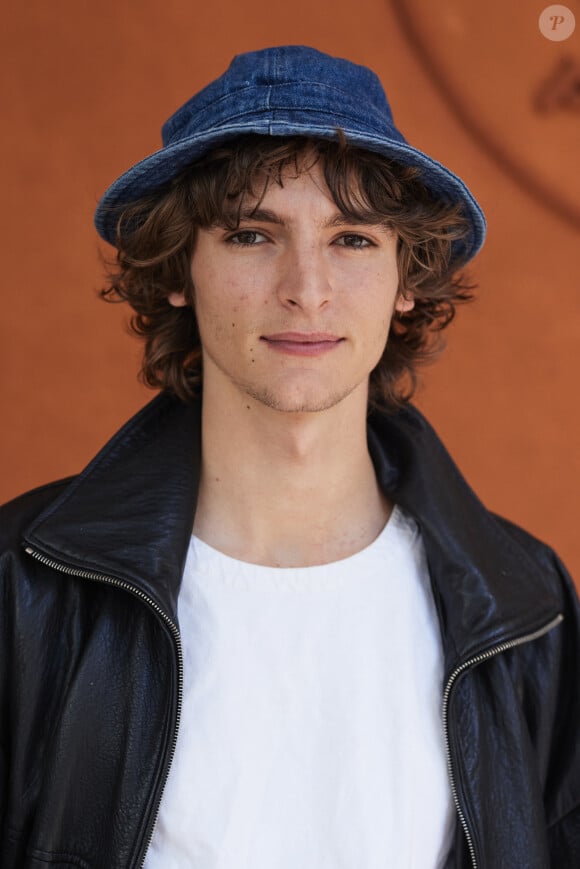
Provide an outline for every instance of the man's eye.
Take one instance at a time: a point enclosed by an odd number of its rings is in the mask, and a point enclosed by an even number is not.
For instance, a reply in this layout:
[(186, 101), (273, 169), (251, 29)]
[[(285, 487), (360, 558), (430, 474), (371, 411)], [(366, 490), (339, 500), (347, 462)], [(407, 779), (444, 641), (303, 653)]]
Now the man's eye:
[(365, 248), (373, 245), (371, 241), (363, 236), (353, 233), (349, 233), (341, 236), (335, 242), (337, 245), (352, 248)]
[(227, 238), (227, 242), (230, 244), (240, 246), (252, 246), (267, 241), (264, 235), (254, 230), (241, 230), (232, 235)]

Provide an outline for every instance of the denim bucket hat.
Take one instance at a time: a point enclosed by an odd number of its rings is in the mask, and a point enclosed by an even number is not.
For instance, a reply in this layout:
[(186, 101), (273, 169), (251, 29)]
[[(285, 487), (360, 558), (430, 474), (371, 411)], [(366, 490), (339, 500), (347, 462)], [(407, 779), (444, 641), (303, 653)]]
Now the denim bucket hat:
[(284, 46), (265, 49), (236, 56), (225, 73), (194, 96), (165, 123), (162, 129), (163, 147), (125, 172), (106, 191), (96, 210), (95, 224), (100, 237), (115, 245), (117, 220), (123, 207), (167, 184), (185, 168), (214, 148), (242, 135), (250, 133), (272, 136), (304, 136), (333, 139), (340, 127), (348, 143), (419, 168), (422, 182), (440, 199), (459, 204), (471, 227), (467, 239), (453, 244), (453, 258), (457, 265), (464, 264), (478, 252), (484, 242), (486, 223), (482, 210), (462, 180), (443, 165), (409, 145), (394, 123), (390, 107), (378, 77), (368, 68), (301, 46)]

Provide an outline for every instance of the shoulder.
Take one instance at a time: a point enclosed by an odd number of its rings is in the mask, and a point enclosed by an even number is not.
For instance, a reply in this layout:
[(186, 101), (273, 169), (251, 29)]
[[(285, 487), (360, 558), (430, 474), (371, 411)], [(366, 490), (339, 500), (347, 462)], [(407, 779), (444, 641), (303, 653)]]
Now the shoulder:
[(559, 561), (558, 556), (550, 545), (546, 542), (535, 536), (514, 522), (505, 517), (490, 511), (490, 515), (499, 528), (513, 540), (514, 544), (526, 551), (528, 555), (538, 562), (542, 563), (547, 567), (553, 568), (555, 563)]
[(557, 552), (547, 543), (536, 537), (518, 525), (504, 517), (491, 512), (493, 519), (526, 557), (531, 559), (540, 570), (548, 582), (551, 582), (558, 592), (562, 601), (563, 609), (571, 611), (580, 637), (580, 606), (577, 587)]

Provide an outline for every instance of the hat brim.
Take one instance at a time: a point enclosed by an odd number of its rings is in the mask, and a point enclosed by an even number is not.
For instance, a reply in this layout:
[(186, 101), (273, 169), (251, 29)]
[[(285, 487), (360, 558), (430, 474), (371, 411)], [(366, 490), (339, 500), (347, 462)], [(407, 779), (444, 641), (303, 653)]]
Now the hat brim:
[[(266, 129), (259, 123), (238, 123), (215, 129), (207, 133), (185, 138), (172, 145), (166, 146), (140, 161), (120, 176), (107, 190), (98, 204), (95, 214), (95, 226), (100, 236), (114, 247), (116, 241), (118, 220), (125, 207), (171, 182), (179, 173), (213, 149), (243, 135), (252, 133), (270, 136), (302, 136), (314, 138), (335, 139), (338, 131), (325, 126), (270, 121)], [(350, 144), (396, 160), (407, 166), (414, 166), (421, 170), (423, 184), (439, 198), (447, 202), (459, 204), (470, 227), (469, 236), (452, 244), (453, 263), (458, 267), (474, 257), (483, 245), (486, 231), (486, 221), (482, 210), (464, 182), (442, 164), (408, 144), (341, 127), (346, 140)]]

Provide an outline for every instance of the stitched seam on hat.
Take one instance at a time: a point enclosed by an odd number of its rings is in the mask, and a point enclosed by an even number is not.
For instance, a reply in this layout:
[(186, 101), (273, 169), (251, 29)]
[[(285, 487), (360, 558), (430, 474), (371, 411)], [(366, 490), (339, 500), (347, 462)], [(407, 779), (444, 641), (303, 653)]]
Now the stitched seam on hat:
[[(296, 82), (279, 82), (279, 83), (267, 85), (263, 84), (252, 84), (239, 89), (234, 90), (216, 99), (210, 101), (206, 107), (218, 106), (220, 103), (233, 97), (237, 98), (245, 93), (245, 92), (259, 88), (268, 88), (268, 90), (283, 88), (296, 88)], [(305, 80), (299, 82), (300, 86), (311, 85), (322, 89), (333, 91), (345, 97), (352, 98), (353, 94), (350, 92), (334, 85), (318, 80)]]
[[(272, 85), (259, 85), (255, 84), (231, 91), (231, 92), (209, 102), (204, 106), (196, 110), (195, 114), (211, 110), (233, 97), (237, 99), (241, 97), (245, 92), (259, 88), (268, 88), (267, 105), (270, 108), (270, 95), (273, 88), (295, 88), (296, 82), (285, 82)], [(337, 94), (346, 98), (353, 99), (353, 94), (343, 89), (324, 82), (313, 80), (300, 81), (300, 86), (311, 85), (329, 91), (333, 91)], [(179, 130), (183, 127), (186, 122), (185, 120), (177, 125), (177, 117), (172, 124), (170, 118), (166, 123), (170, 138)], [(309, 110), (306, 106), (302, 110)], [(178, 116), (181, 109), (177, 113)]]
[[(267, 91), (266, 98), (266, 107), (268, 111), (271, 115), (271, 106), (270, 101), (272, 93), (272, 86), (269, 86)], [(270, 117), (270, 122), (267, 130), (271, 133), (272, 129), (272, 117)]]
[[(176, 146), (185, 141), (213, 133), (218, 133), (222, 130), (235, 129), (240, 126), (244, 126), (241, 119), (248, 116), (260, 117), (255, 108), (250, 108), (224, 120), (223, 129), (215, 121), (205, 129), (200, 129), (188, 136), (182, 138), (168, 139), (165, 148)], [(340, 120), (345, 120), (360, 128), (359, 132), (351, 130), (352, 135), (363, 135), (375, 138), (377, 142), (384, 142), (384, 137), (376, 129), (366, 125), (362, 118), (348, 114), (343, 111)], [(259, 110), (262, 116), (279, 111), (286, 111), (291, 112), (298, 111), (295, 107), (272, 105), (270, 104)], [(336, 112), (331, 110), (323, 111), (316, 107), (303, 107), (298, 110), (304, 115), (309, 113), (319, 116), (324, 114), (331, 118), (336, 118)], [(290, 123), (294, 126), (323, 131), (329, 131), (327, 126), (319, 126), (313, 127), (307, 123), (293, 122), (276, 119), (272, 117), (271, 122), (277, 124)], [(333, 127), (343, 129), (345, 125), (337, 124)], [(391, 140), (396, 143), (396, 139)]]

